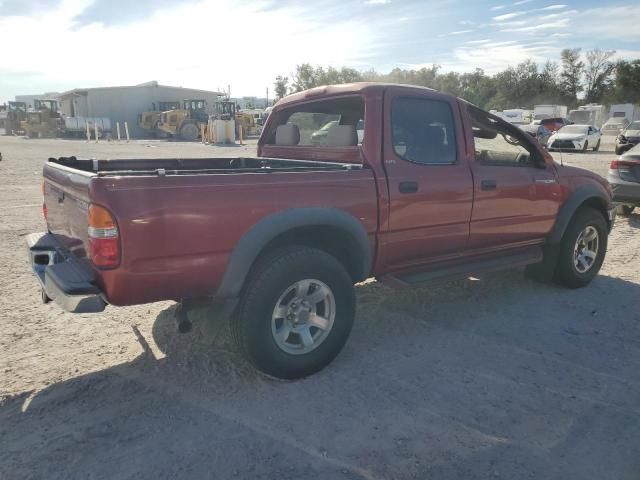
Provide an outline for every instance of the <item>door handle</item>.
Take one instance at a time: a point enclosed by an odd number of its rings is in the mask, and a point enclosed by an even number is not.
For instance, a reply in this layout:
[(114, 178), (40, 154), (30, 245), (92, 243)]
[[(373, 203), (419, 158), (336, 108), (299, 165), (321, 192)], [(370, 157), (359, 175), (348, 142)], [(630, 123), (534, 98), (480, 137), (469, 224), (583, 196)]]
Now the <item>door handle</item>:
[(402, 193), (416, 193), (418, 190), (418, 183), (414, 181), (404, 181), (399, 183), (399, 192)]
[(482, 180), (481, 183), (481, 190), (486, 191), (492, 190), (496, 190), (497, 186), (496, 181), (494, 180)]

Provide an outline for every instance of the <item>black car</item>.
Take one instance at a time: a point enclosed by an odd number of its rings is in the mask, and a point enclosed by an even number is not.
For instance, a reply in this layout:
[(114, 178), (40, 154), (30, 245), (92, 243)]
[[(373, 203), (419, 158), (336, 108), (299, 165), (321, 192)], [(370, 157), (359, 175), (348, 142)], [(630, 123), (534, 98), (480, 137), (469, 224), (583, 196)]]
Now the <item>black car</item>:
[(615, 149), (615, 153), (619, 155), (632, 148), (636, 145), (640, 143), (640, 121), (634, 121), (629, 124), (618, 136), (616, 139)]

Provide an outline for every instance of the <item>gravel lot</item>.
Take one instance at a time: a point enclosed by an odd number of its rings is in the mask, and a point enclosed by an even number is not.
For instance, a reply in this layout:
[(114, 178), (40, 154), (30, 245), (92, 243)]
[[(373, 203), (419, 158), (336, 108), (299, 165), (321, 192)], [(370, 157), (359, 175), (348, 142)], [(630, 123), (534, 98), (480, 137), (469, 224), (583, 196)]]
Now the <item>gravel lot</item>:
[[(358, 287), (358, 312), (355, 328), (345, 350), (330, 367), (310, 378), (295, 383), (266, 380), (247, 366), (234, 350), (225, 325), (216, 322), (181, 337), (174, 333), (172, 302), (106, 310), (103, 314), (75, 316), (40, 302), (39, 289), (26, 264), (23, 236), (43, 229), (40, 187), (41, 166), (48, 156), (69, 155), (107, 157), (201, 156), (253, 154), (256, 146), (224, 147), (141, 141), (128, 144), (99, 144), (61, 140), (34, 140), (0, 137), (0, 293), (0, 479), (47, 478), (127, 479), (131, 478), (400, 479), (637, 479), (640, 474), (640, 257), (640, 215), (618, 221), (610, 238), (609, 252), (600, 276), (587, 288), (575, 291), (531, 283), (517, 270), (415, 290), (393, 291), (372, 281)], [(613, 152), (563, 154), (563, 161), (605, 174)]]

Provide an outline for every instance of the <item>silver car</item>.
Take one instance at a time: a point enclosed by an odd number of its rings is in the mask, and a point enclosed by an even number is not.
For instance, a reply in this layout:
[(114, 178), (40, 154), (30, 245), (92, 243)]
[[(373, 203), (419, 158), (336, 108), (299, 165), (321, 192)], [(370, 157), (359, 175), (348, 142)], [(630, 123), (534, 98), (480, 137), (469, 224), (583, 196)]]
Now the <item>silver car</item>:
[(613, 200), (618, 205), (617, 209), (619, 214), (628, 216), (632, 213), (635, 207), (640, 206), (640, 145), (637, 145), (611, 162), (608, 174), (608, 179), (613, 191)]

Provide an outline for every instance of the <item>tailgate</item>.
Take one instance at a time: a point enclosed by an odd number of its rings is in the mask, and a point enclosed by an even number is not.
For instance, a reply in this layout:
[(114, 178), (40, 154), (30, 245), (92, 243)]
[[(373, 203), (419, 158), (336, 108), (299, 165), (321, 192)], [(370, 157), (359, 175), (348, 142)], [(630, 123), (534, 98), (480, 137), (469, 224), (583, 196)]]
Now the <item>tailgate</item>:
[(78, 257), (83, 258), (87, 256), (88, 248), (88, 224), (89, 186), (93, 174), (58, 165), (47, 163), (44, 168), (44, 184), (43, 188), (44, 200), (47, 210), (47, 225), (49, 230), (63, 246), (70, 250)]

